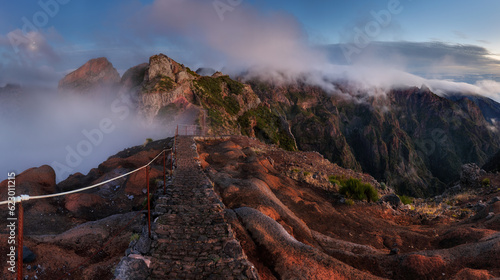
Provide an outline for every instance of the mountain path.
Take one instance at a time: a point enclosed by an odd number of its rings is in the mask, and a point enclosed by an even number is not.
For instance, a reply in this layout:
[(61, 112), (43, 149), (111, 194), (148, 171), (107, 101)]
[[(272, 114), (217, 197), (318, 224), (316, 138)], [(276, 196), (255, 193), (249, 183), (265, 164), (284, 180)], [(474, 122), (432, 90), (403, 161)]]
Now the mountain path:
[(216, 193), (212, 183), (203, 172), (197, 160), (198, 155), (193, 137), (179, 137), (176, 145), (177, 153), (177, 159), (172, 184), (168, 186), (166, 195), (159, 195), (153, 210), (160, 215), (153, 223), (154, 239), (152, 257), (152, 279), (259, 279), (257, 271), (245, 255), (230, 226), (225, 220), (224, 213), (225, 206)]

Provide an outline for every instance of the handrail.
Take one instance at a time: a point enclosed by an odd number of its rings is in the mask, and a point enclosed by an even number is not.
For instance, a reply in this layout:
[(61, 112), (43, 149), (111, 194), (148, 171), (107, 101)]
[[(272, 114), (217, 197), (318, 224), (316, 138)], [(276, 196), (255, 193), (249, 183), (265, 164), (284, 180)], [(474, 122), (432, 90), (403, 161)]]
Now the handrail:
[(12, 200), (9, 200), (0, 202), (0, 205), (4, 205), (10, 203), (18, 203), (24, 201), (32, 200), (49, 198), (61, 196), (76, 193), (95, 188), (116, 180), (122, 178), (139, 171), (149, 166), (158, 159), (160, 155), (168, 150), (163, 150), (152, 160), (147, 164), (141, 167), (127, 173), (96, 184), (75, 190), (54, 194), (36, 196), (22, 195), (16, 197)]

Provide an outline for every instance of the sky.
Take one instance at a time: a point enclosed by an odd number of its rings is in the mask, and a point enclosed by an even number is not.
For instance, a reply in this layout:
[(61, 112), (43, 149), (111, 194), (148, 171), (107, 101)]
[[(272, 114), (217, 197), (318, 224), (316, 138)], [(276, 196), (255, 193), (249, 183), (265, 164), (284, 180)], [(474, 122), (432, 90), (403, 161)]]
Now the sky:
[(334, 94), (337, 90), (331, 81), (351, 80), (370, 93), (372, 88), (385, 89), (395, 86), (428, 86), (437, 94), (459, 93), (466, 94), (475, 93), (500, 101), (500, 40), (497, 29), (500, 24), (500, 1), (431, 0), (379, 0), (337, 1), (311, 0), (307, 1), (281, 0), (59, 0), (20, 1), (0, 0), (0, 87), (12, 82), (26, 87), (31, 101), (21, 115), (2, 110), (5, 102), (0, 105), (0, 126), (3, 130), (0, 139), (0, 173), (6, 174), (5, 170), (21, 171), (33, 166), (53, 162), (67, 162), (70, 150), (78, 149), (87, 139), (85, 131), (96, 131), (102, 119), (111, 119), (116, 127), (115, 133), (103, 135), (103, 143), (90, 148), (94, 151), (70, 172), (87, 172), (113, 153), (130, 146), (142, 144), (142, 140), (150, 137), (157, 139), (166, 135), (157, 135), (158, 129), (121, 120), (108, 105), (102, 108), (84, 100), (61, 100), (55, 89), (60, 79), (92, 58), (107, 57), (121, 74), (131, 67), (148, 61), (150, 56), (163, 53), (194, 70), (200, 67), (210, 67), (228, 74), (282, 81), (299, 77)]
[[(13, 1), (1, 0), (0, 21), (0, 85), (8, 83), (54, 85), (60, 78), (92, 58), (106, 56), (121, 73), (135, 65), (147, 61), (150, 56), (161, 52), (193, 68), (203, 66), (228, 70), (279, 64), (291, 68), (304, 64), (327, 62), (336, 65), (386, 66), (430, 79), (438, 79), (475, 84), (483, 80), (500, 80), (500, 38), (496, 27), (500, 26), (500, 1), (487, 0), (481, 1), (455, 0), (432, 1), (392, 0), (327, 1), (317, 0), (308, 1), (220, 0), (69, 0)], [(303, 60), (295, 59), (303, 56)]]

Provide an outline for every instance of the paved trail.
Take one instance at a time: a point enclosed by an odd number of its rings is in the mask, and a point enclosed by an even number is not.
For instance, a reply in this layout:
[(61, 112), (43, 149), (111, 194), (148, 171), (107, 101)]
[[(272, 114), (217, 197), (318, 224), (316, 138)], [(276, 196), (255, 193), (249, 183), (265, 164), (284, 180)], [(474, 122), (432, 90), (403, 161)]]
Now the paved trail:
[(152, 279), (259, 279), (256, 270), (243, 253), (240, 243), (236, 240), (230, 226), (224, 219), (224, 206), (214, 189), (212, 183), (203, 172), (195, 159), (198, 156), (195, 143), (192, 137), (179, 137), (177, 143), (177, 169), (175, 169), (172, 184), (167, 190), (167, 194), (158, 198), (155, 207), (155, 212), (161, 213), (152, 226), (157, 238), (154, 243), (153, 257), (152, 261), (153, 269)]

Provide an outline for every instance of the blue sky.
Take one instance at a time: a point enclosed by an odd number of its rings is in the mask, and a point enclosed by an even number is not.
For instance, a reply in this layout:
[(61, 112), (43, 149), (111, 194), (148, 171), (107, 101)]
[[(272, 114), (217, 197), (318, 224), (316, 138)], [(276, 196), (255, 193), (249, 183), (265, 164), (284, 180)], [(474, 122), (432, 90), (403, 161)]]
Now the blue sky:
[[(59, 8), (44, 21), (43, 13), (48, 14), (37, 1), (13, 1), (1, 0), (0, 21), (0, 85), (10, 82), (27, 83), (31, 80), (56, 80), (66, 73), (94, 57), (105, 56), (122, 72), (128, 68), (145, 61), (153, 54), (162, 52), (192, 67), (205, 66), (221, 68), (229, 64), (246, 65), (251, 61), (262, 62), (255, 56), (245, 54), (240, 60), (238, 51), (227, 47), (239, 36), (246, 37), (246, 44), (252, 45), (252, 37), (261, 44), (268, 40), (288, 50), (284, 42), (301, 41), (290, 48), (290, 55), (297, 56), (296, 52), (308, 52), (310, 48), (326, 47), (329, 59), (342, 58), (330, 62), (337, 64), (363, 63), (383, 60), (414, 74), (470, 82), (485, 78), (499, 79), (500, 40), (497, 29), (500, 25), (500, 1), (487, 0), (483, 1), (456, 0), (436, 1), (387, 0), (331, 1), (314, 0), (310, 1), (220, 0), (211, 1), (201, 0), (41, 0), (54, 9), (54, 2)], [(387, 11), (390, 4), (399, 6), (400, 12), (392, 15), (390, 20), (369, 38), (368, 45), (358, 49), (357, 58), (353, 61), (343, 59), (345, 52), (339, 44), (354, 45), (357, 30), (362, 30), (375, 21), (373, 13)], [(31, 45), (21, 45), (15, 52), (8, 34), (22, 35), (35, 43)], [(21, 30), (25, 25), (24, 18), (35, 24), (38, 17), (44, 24), (30, 37)], [(398, 54), (397, 58), (381, 52), (385, 47), (384, 43), (399, 43), (394, 49)], [(214, 1), (231, 9), (223, 13), (224, 20), (216, 19), (219, 15), (213, 5)], [(278, 48), (261, 49), (264, 60), (273, 60), (276, 54), (271, 53)], [(458, 44), (483, 48), (482, 52), (471, 54), (471, 49), (454, 49)], [(449, 47), (447, 53), (439, 56), (426, 56), (443, 50), (443, 44)], [(231, 33), (231, 37), (212, 31), (217, 28), (222, 32)], [(426, 68), (424, 61), (430, 61), (434, 64)], [(427, 42), (438, 43), (438, 50), (431, 45)], [(253, 52), (254, 46), (240, 52)], [(213, 42), (214, 37), (220, 38), (221, 42)], [(242, 34), (238, 35), (237, 28), (242, 28)], [(177, 19), (171, 22), (167, 17)], [(258, 32), (267, 33), (261, 36)]]

